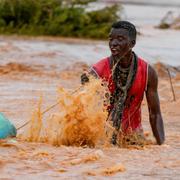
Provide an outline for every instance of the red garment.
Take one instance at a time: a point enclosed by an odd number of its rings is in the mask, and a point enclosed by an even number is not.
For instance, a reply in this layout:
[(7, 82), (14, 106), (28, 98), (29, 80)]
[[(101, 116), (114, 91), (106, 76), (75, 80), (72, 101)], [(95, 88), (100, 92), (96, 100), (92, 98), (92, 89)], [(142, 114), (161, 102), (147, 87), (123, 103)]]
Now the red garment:
[[(143, 59), (139, 58), (138, 57), (138, 62), (136, 75), (133, 83), (128, 93), (127, 98), (125, 103), (125, 107), (123, 112), (121, 128), (122, 132), (127, 133), (135, 132), (138, 131), (142, 129), (141, 120), (141, 104), (143, 99), (144, 93), (146, 89), (148, 76), (147, 74), (148, 72), (148, 65)], [(108, 83), (108, 87), (111, 93), (113, 93), (115, 87), (112, 78), (112, 74), (110, 66), (110, 60), (108, 56), (107, 58), (103, 59), (97, 63), (93, 65), (92, 69), (99, 77), (103, 79)]]

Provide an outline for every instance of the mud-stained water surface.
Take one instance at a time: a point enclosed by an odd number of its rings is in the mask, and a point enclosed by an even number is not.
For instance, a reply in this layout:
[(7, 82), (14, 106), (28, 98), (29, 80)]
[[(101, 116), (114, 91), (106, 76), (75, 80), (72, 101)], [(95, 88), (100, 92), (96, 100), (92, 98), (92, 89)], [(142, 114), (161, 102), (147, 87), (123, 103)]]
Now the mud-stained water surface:
[[(180, 113), (179, 109), (180, 105), (180, 75), (178, 69), (171, 68), (172, 80), (175, 91), (176, 101), (172, 101), (173, 97), (167, 73), (162, 64), (155, 64), (159, 74), (159, 92), (163, 117), (165, 125), (166, 139), (165, 144), (161, 146), (155, 145), (149, 124), (146, 101), (144, 101), (142, 106), (143, 114), (143, 124), (145, 135), (154, 142), (149, 145), (129, 147), (130, 148), (123, 148), (113, 147), (109, 145), (99, 145), (92, 148), (87, 147), (57, 146), (57, 142), (53, 147), (53, 143), (29, 142), (19, 138), (0, 141), (0, 179), (8, 180), (29, 179), (108, 179), (116, 178), (121, 179), (179, 179), (180, 175)], [(106, 55), (103, 43), (96, 42), (73, 40), (63, 40), (57, 41), (54, 39), (35, 39), (13, 38), (1, 37), (0, 48), (0, 95), (1, 99), (0, 104), (0, 110), (18, 127), (31, 119), (32, 112), (39, 107), (40, 100), (42, 112), (50, 106), (56, 103), (59, 97), (59, 92), (62, 96), (63, 91), (58, 91), (58, 88), (63, 87), (69, 92), (79, 89), (80, 83), (79, 77), (82, 72), (87, 69), (89, 65)], [(49, 111), (41, 118), (44, 122), (51, 113), (61, 113), (62, 109), (56, 107)], [(18, 134), (22, 134), (25, 128), (18, 130)], [(87, 99), (91, 104), (91, 99)], [(99, 109), (96, 110), (100, 113)]]

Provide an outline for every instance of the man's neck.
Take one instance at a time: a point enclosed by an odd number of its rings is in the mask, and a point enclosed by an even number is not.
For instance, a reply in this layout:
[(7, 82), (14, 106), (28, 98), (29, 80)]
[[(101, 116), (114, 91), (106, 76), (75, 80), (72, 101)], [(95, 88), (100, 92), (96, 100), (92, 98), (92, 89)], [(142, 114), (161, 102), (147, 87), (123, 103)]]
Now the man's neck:
[(117, 62), (122, 68), (126, 68), (130, 67), (131, 63), (133, 59), (133, 52), (132, 51), (128, 53), (127, 54), (127, 55), (122, 58), (118, 57), (112, 57), (112, 62), (113, 60), (112, 64), (115, 65)]

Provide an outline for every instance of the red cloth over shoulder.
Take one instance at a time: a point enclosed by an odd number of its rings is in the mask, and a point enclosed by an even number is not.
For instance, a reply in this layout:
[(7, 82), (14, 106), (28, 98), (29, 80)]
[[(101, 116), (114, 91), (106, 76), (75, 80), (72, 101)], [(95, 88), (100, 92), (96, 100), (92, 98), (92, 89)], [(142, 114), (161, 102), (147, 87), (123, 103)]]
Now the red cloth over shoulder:
[[(133, 83), (128, 93), (128, 95), (125, 104), (125, 108), (123, 112), (122, 122), (121, 129), (124, 133), (130, 133), (142, 129), (141, 120), (141, 105), (144, 95), (144, 93), (146, 89), (148, 78), (148, 66), (147, 62), (140, 58), (138, 58), (138, 62), (136, 75)], [(112, 78), (112, 74), (110, 66), (110, 58), (108, 57), (101, 60), (97, 63), (92, 66), (92, 70), (101, 78), (108, 83), (108, 87), (110, 92), (113, 93), (114, 91), (114, 84)]]

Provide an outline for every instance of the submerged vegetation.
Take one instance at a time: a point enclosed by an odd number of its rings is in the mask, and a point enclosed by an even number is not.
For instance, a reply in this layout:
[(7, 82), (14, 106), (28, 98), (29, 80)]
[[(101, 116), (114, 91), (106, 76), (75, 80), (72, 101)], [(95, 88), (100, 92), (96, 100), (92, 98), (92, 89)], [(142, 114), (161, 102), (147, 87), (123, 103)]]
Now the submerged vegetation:
[(86, 9), (89, 4), (98, 0), (0, 0), (0, 34), (8, 34), (31, 35), (51, 35), (56, 36), (77, 37), (94, 38), (101, 39), (106, 38), (109, 31), (112, 23), (118, 19), (117, 12), (120, 7), (115, 5), (94, 11), (87, 11)]

